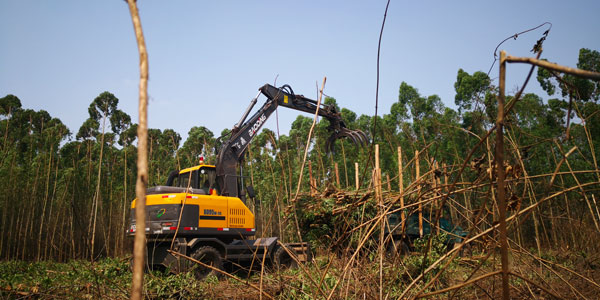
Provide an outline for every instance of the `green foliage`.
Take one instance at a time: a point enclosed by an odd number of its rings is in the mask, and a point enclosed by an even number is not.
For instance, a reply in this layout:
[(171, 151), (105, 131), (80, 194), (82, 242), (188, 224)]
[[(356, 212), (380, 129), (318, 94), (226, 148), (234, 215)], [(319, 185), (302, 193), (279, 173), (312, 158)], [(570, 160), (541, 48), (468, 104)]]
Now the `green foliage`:
[(21, 102), (19, 98), (11, 94), (9, 94), (2, 98), (0, 98), (0, 115), (5, 116), (7, 116), (11, 114), (16, 110), (22, 109), (21, 108)]
[[(346, 206), (351, 204), (353, 197), (338, 199), (332, 197), (314, 198), (306, 196), (298, 199), (298, 220), (300, 228), (303, 234), (303, 239), (307, 241), (317, 248), (322, 248), (329, 249), (335, 252), (340, 252), (348, 247), (355, 248), (358, 246), (359, 232), (352, 233), (349, 226), (359, 224), (374, 217), (377, 213), (377, 209), (374, 200), (367, 201), (363, 206), (356, 206), (352, 209), (337, 211), (334, 209)], [(328, 188), (324, 193), (333, 192), (334, 188)]]
[[(426, 269), (428, 268), (436, 261), (446, 254), (448, 247), (446, 243), (448, 236), (444, 233), (433, 235), (425, 235), (421, 238), (414, 240), (413, 244), (416, 254), (414, 255), (407, 256), (404, 262), (408, 271), (413, 277), (417, 276)], [(439, 263), (432, 271), (428, 273), (426, 280), (427, 280), (441, 269), (441, 265)], [(452, 262), (452, 264), (449, 268), (454, 268), (457, 262)], [(429, 242), (430, 243), (429, 250), (428, 248)], [(444, 278), (440, 279), (444, 281)]]
[[(124, 112), (120, 110), (115, 110), (111, 116), (110, 119), (111, 128), (115, 134), (120, 135), (124, 132), (131, 127), (131, 117), (127, 114)], [(123, 145), (121, 140), (119, 141), (120, 145)]]
[(487, 91), (491, 86), (491, 79), (485, 73), (478, 71), (470, 75), (462, 69), (459, 69), (454, 87), (456, 92), (455, 100), (455, 104), (459, 107), (459, 111), (467, 110), (471, 110), (473, 103), (477, 101), (479, 97)]
[[(577, 100), (585, 102), (592, 100), (593, 101), (598, 101), (600, 94), (600, 84), (598, 81), (594, 81), (570, 75), (565, 75), (561, 77), (561, 80), (557, 79), (551, 72), (542, 68), (538, 69), (537, 79), (544, 90), (551, 96), (558, 90), (560, 91), (562, 96), (565, 97), (569, 96)], [(579, 52), (577, 67), (581, 69), (597, 72), (600, 72), (600, 52), (593, 50), (582, 48)]]
[[(178, 154), (182, 160), (183, 168), (198, 164), (198, 159), (202, 154), (210, 162), (214, 158), (214, 154), (210, 156), (208, 155), (212, 153), (215, 142), (214, 134), (210, 130), (203, 126), (194, 126), (189, 130), (187, 140), (184, 142), (183, 147), (178, 150)], [(179, 143), (180, 137), (177, 135), (178, 139), (177, 146)]]
[(78, 139), (82, 139), (84, 140), (92, 138), (97, 136), (99, 133), (98, 129), (100, 125), (99, 125), (98, 121), (92, 118), (88, 118), (82, 125), (79, 130), (76, 137)]
[[(34, 295), (51, 295), (55, 297), (63, 297), (72, 299), (93, 298), (124, 299), (129, 297), (132, 274), (129, 270), (129, 260), (106, 258), (94, 263), (86, 261), (74, 260), (66, 263), (44, 262), (33, 263), (21, 261), (10, 261), (0, 262), (0, 285), (2, 291), (0, 295), (15, 295), (19, 292)], [(171, 275), (154, 272), (145, 276), (144, 292), (151, 298), (158, 299), (200, 298), (204, 295), (202, 283), (197, 281), (190, 273)]]

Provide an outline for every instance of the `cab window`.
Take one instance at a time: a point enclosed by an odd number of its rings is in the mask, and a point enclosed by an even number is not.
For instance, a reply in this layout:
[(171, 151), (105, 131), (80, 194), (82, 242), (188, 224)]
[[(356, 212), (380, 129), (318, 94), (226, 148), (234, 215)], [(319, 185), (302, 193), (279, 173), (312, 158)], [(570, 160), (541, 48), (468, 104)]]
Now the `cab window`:
[(197, 188), (197, 184), (195, 184), (197, 176), (197, 171), (191, 171), (193, 172), (180, 173), (175, 183), (175, 186), (187, 188), (188, 186), (192, 188)]
[(216, 180), (216, 170), (213, 168), (201, 168), (197, 171), (198, 173), (198, 188), (202, 189), (208, 194), (210, 194), (210, 190), (213, 189), (217, 189)]
[(179, 174), (175, 182), (174, 181), (174, 186), (187, 188), (188, 186), (194, 189), (202, 189), (207, 193), (205, 194), (210, 194), (210, 189), (214, 189), (218, 191), (216, 181), (216, 172), (214, 168), (208, 168), (204, 167), (197, 170), (192, 171)]

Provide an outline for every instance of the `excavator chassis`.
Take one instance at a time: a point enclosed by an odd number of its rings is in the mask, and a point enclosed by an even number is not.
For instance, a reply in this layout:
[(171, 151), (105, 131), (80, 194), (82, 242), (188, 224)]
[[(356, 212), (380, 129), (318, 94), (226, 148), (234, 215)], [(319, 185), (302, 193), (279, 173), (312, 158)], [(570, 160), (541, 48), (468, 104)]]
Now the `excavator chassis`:
[(264, 261), (267, 266), (302, 263), (306, 263), (313, 258), (308, 243), (297, 243), (281, 244), (277, 237), (261, 238), (254, 240), (236, 240), (226, 243), (217, 238), (204, 237), (188, 238), (151, 238), (147, 240), (146, 255), (146, 269), (164, 271), (175, 274), (189, 271), (197, 264), (187, 257), (202, 261), (202, 257), (194, 257), (197, 249), (210, 248), (217, 251), (219, 262), (214, 265), (221, 269), (223, 264), (228, 262), (243, 265), (253, 262), (255, 266), (259, 266)]

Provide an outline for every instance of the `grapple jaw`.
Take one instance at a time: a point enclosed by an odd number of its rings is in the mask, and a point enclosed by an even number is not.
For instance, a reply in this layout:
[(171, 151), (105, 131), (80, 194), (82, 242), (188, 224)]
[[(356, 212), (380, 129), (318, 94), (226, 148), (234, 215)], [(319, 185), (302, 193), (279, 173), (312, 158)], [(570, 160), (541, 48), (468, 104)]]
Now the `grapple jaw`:
[(353, 141), (357, 146), (361, 146), (363, 147), (368, 145), (369, 141), (367, 135), (363, 131), (359, 130), (354, 130), (346, 128), (343, 124), (338, 124), (338, 126), (332, 126), (328, 129), (333, 132), (326, 142), (326, 148), (330, 153), (334, 153), (334, 145), (336, 140), (344, 138), (347, 138)]

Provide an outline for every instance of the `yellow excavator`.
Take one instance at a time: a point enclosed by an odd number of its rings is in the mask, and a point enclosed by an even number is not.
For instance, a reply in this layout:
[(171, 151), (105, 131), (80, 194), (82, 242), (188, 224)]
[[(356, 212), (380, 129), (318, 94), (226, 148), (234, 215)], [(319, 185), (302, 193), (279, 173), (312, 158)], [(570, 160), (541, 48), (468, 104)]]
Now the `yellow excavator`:
[[(165, 185), (148, 188), (146, 199), (146, 225), (136, 224), (134, 211), (137, 199), (132, 201), (130, 223), (127, 234), (134, 237), (136, 230), (145, 230), (147, 245), (146, 261), (148, 269), (160, 269), (175, 273), (192, 270), (197, 278), (202, 278), (215, 271), (173, 254), (169, 250), (188, 256), (205, 264), (221, 270), (225, 261), (238, 263), (251, 262), (255, 260), (279, 266), (287, 266), (310, 260), (310, 250), (307, 243), (280, 243), (278, 237), (251, 239), (256, 233), (254, 213), (246, 206), (247, 197), (254, 199), (255, 193), (252, 186), (245, 186), (243, 172), (241, 163), (248, 147), (265, 122), (278, 106), (294, 109), (313, 114), (317, 112), (329, 121), (332, 134), (327, 142), (327, 148), (333, 151), (333, 141), (342, 138), (348, 138), (359, 144), (367, 144), (368, 140), (364, 132), (347, 128), (335, 106), (321, 104), (319, 108), (316, 101), (294, 93), (288, 84), (278, 88), (265, 83), (247, 108), (242, 117), (222, 143), (217, 155), (216, 165), (205, 164), (203, 160), (196, 166), (171, 172)], [(263, 106), (249, 118), (248, 117), (261, 94), (267, 98)]]

